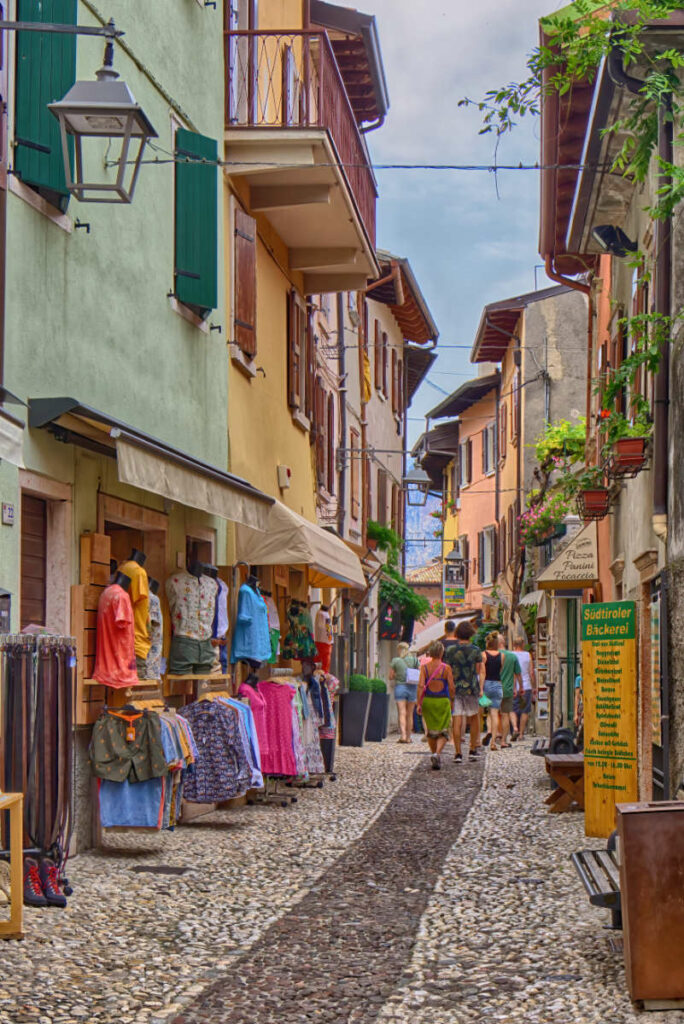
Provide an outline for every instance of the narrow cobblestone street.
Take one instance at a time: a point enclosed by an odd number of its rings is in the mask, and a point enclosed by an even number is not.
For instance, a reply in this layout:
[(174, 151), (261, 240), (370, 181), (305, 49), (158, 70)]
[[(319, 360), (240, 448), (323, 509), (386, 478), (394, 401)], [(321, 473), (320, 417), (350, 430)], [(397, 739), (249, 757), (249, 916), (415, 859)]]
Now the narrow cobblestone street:
[[(581, 814), (549, 818), (542, 802), (547, 783), (542, 762), (529, 756), (529, 745), (487, 756), (485, 766), (453, 765), (448, 749), (442, 773), (428, 772), (424, 746), (416, 741), (409, 750), (391, 743), (339, 750), (339, 779), (320, 790), (304, 791), (292, 808), (251, 807), (218, 813), (163, 837), (145, 851), (146, 837), (111, 838), (109, 850), (80, 856), (69, 867), (75, 891), (66, 912), (29, 910), (26, 941), (4, 945), (0, 1018), (3, 1024), (205, 1024), (293, 1024), (306, 1021), (447, 1024), (479, 1019), (594, 1024), (639, 1020), (627, 999), (621, 953), (610, 946), (603, 913), (590, 907), (569, 862), (569, 853), (585, 845)], [(649, 1014), (652, 1024), (681, 1021), (681, 1014)], [(153, 874), (139, 868), (186, 868), (184, 874)]]

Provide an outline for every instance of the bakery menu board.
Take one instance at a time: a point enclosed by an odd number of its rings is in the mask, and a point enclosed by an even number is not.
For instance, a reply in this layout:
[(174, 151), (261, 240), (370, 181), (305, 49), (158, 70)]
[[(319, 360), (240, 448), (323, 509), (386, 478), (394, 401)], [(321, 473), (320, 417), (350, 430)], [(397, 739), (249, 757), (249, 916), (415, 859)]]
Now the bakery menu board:
[(589, 603), (582, 608), (582, 680), (584, 711), (585, 810), (585, 834), (606, 838), (615, 829), (615, 804), (638, 800), (637, 773), (637, 691), (636, 607), (634, 602)]

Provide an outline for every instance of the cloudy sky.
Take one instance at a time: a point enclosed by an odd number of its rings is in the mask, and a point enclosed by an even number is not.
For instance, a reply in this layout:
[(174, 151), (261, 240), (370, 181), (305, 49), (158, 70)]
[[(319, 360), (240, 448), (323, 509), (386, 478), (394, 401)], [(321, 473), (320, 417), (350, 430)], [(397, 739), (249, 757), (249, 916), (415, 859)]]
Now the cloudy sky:
[[(485, 172), (450, 172), (419, 170), (378, 170), (379, 195), (377, 244), (409, 259), (439, 329), (441, 352), (428, 380), (413, 402), (411, 427), (412, 439), (422, 431), (421, 417), (443, 397), (438, 388), (450, 393), (472, 374), (467, 351), (446, 345), (471, 345), (484, 304), (534, 289), (538, 223), (538, 175), (536, 171), (503, 172), (498, 175), (499, 199), (492, 174)], [(456, 105), (463, 96), (480, 99), (488, 89), (524, 77), (526, 55), (537, 43), (539, 17), (565, 5), (566, 0), (439, 0), (360, 0), (354, 5), (377, 18), (391, 105), (384, 127), (367, 136), (375, 163), (449, 163), (490, 164), (493, 156), (493, 135), (478, 136), (481, 113)], [(501, 141), (498, 163), (533, 162), (538, 159), (538, 122), (523, 122), (513, 135)], [(537, 270), (538, 288), (549, 285), (542, 268)]]

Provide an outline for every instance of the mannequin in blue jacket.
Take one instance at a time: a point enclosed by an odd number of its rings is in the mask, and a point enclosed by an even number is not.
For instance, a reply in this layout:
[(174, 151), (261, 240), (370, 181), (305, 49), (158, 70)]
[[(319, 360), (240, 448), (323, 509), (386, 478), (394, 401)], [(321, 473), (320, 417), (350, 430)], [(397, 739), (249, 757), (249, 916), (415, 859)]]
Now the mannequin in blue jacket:
[(262, 662), (268, 662), (271, 656), (271, 650), (267, 606), (259, 590), (258, 579), (251, 574), (246, 583), (241, 586), (238, 597), (238, 613), (232, 640), (231, 655), (231, 664), (244, 660)]

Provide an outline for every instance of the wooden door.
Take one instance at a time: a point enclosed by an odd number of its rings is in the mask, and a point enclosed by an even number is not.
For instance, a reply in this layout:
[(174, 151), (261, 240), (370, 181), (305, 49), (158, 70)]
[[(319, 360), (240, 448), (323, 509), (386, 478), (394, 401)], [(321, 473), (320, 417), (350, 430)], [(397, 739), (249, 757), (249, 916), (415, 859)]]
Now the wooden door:
[(21, 507), (21, 588), (20, 617), (22, 629), (31, 623), (46, 626), (47, 538), (47, 500), (23, 493)]

